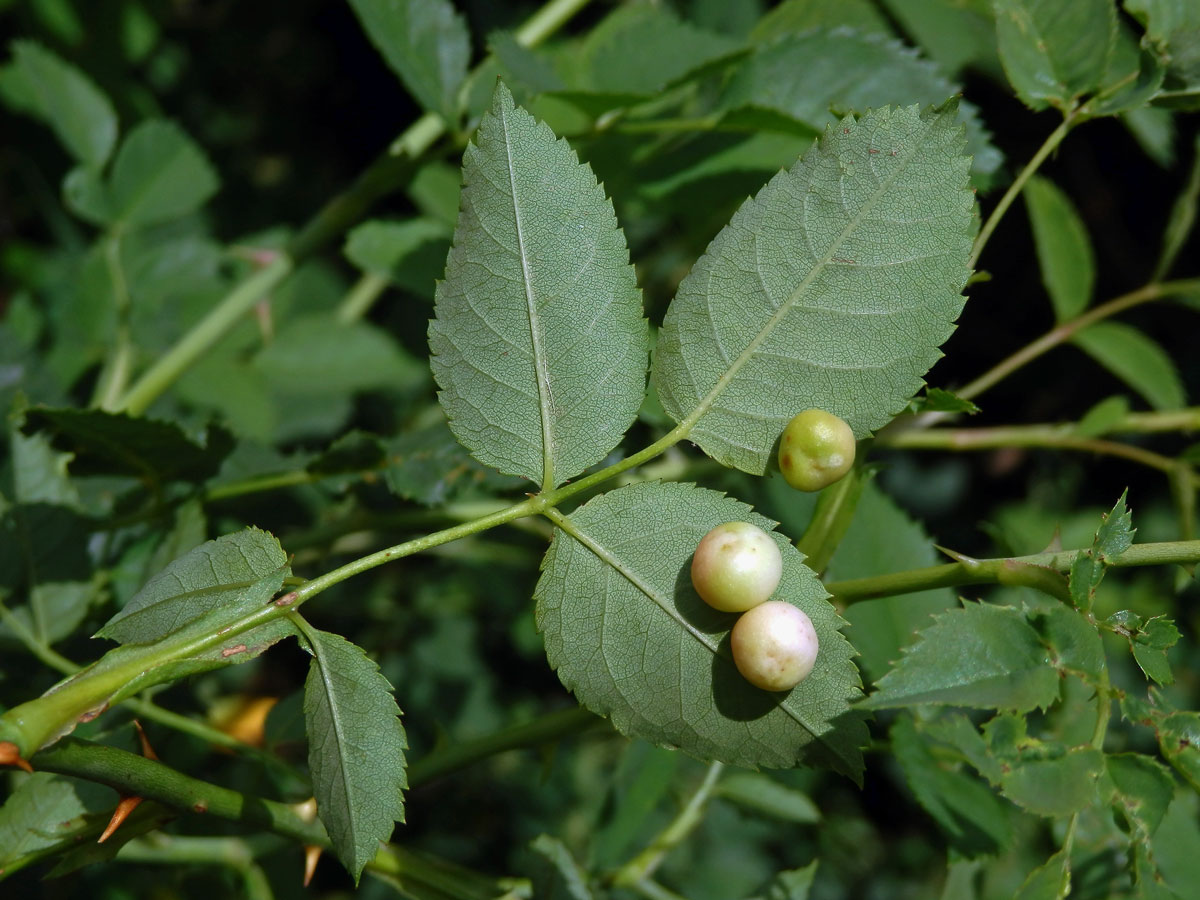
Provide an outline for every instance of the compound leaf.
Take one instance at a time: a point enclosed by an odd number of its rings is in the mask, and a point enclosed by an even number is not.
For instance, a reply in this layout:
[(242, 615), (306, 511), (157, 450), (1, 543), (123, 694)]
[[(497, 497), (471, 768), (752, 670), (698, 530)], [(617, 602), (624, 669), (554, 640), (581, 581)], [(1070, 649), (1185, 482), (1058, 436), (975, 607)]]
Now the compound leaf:
[(455, 435), (479, 460), (502, 471), (554, 487), (606, 456), (632, 422), (643, 400), (649, 335), (634, 274), (611, 204), (589, 168), (546, 126), (515, 105), (507, 88), (501, 83), (465, 157), (461, 210), (443, 283), (436, 290), (436, 316), (429, 329), (433, 372), (441, 388), (440, 398)]
[(339, 859), (357, 880), (363, 867), (376, 856), (380, 842), (389, 838), (395, 822), (404, 820), (403, 792), (407, 787), (405, 760), (406, 738), (391, 686), (361, 648), (339, 636), (307, 628), (303, 629), (314, 655), (305, 687), (304, 711), (309, 744), (308, 758), (319, 814)]
[(774, 524), (733, 499), (685, 483), (645, 483), (622, 487), (591, 500), (562, 523), (543, 562), (543, 573), (536, 589), (538, 629), (544, 634), (549, 660), (563, 682), (589, 710), (608, 717), (624, 733), (701, 757), (749, 767), (827, 766), (857, 779), (863, 767), (859, 749), (866, 735), (865, 725), (848, 704), (861, 694), (852, 649), (838, 631), (839, 621), (820, 583), (785, 536), (771, 532), (784, 557), (784, 573), (776, 596), (804, 610), (813, 622), (821, 645), (813, 674), (788, 693), (770, 693), (751, 686), (732, 665), (727, 634), (738, 617), (709, 608), (696, 594), (690, 580), (690, 557), (702, 537), (715, 526), (732, 520), (749, 521), (769, 531)]
[(370, 40), (421, 106), (440, 115), (450, 124), (457, 120), (459, 89), (466, 78), (470, 55), (470, 37), (465, 21), (448, 0), (349, 0)]
[(967, 187), (967, 168), (954, 103), (940, 109), (880, 109), (827, 130), (820, 142), (788, 171), (779, 173), (735, 214), (681, 284), (662, 324), (652, 375), (664, 409), (677, 421), (696, 421), (689, 436), (717, 461), (755, 474), (763, 474), (783, 425), (800, 409), (819, 406), (847, 420), (859, 438), (886, 423), (921, 386), (921, 375), (934, 363), (962, 305), (973, 198)]
[(879, 689), (863, 704), (870, 708), (887, 708), (932, 703), (1027, 712), (1036, 708), (1047, 708), (1058, 696), (1059, 673), (1049, 664), (1048, 655), (1039, 636), (1020, 611), (1010, 607), (968, 602), (961, 608), (936, 616), (934, 624), (922, 632), (920, 642), (907, 651), (895, 668), (879, 682)]

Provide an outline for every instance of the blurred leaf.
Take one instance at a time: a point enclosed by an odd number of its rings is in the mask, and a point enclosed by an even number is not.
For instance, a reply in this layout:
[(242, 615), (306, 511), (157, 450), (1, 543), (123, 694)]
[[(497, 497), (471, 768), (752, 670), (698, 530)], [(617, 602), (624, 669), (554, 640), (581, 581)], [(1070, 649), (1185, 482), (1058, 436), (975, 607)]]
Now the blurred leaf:
[(953, 76), (966, 67), (979, 69), (998, 81), (1003, 75), (996, 47), (995, 24), (990, 0), (883, 0), (883, 5), (909, 35), (946, 73)]
[[(822, 29), (780, 39), (758, 47), (734, 72), (721, 98), (722, 109), (734, 110), (744, 106), (777, 111), (804, 123), (817, 133), (837, 123), (839, 113), (862, 112), (888, 105), (943, 104), (962, 89), (944, 77), (935, 65), (901, 43), (878, 35), (862, 34), (845, 29)], [(999, 168), (1002, 158), (990, 141), (974, 107), (962, 101), (957, 108), (958, 121), (966, 127), (966, 147), (974, 175), (988, 176)], [(881, 143), (871, 147), (887, 155), (897, 148)]]
[(1098, 88), (1103, 81), (1117, 33), (1115, 7), (1112, 0), (1073, 0), (1065, 3), (1058, 0), (993, 0), (1000, 57), (1009, 79), (1021, 100), (1034, 110), (1051, 105), (1066, 111), (1075, 99)]
[(1044, 759), (1023, 759), (1004, 772), (1001, 779), (1001, 789), (1004, 795), (1029, 811), (1039, 815), (1053, 817), (1071, 815), (1095, 803), (1097, 799), (1097, 782), (1104, 769), (1104, 755), (1098, 750), (1091, 747), (1069, 749), (1060, 756)]
[(1146, 28), (1146, 38), (1163, 55), (1174, 83), (1168, 86), (1173, 90), (1185, 89), (1194, 90), (1200, 86), (1200, 8), (1191, 0), (1125, 0), (1123, 7)]
[(1177, 791), (1160, 826), (1154, 834), (1151, 845), (1155, 860), (1166, 883), (1182, 898), (1190, 894), (1200, 878), (1200, 819), (1197, 815), (1197, 795), (1193, 787), (1183, 786)]
[(287, 565), (287, 559), (274, 536), (255, 527), (206, 542), (175, 560), (153, 578), (116, 614), (95, 635), (124, 643), (148, 643), (161, 639), (213, 609), (248, 613), (264, 603), (280, 588)]
[(887, 18), (868, 0), (784, 0), (779, 5), (770, 10), (759, 19), (750, 36), (753, 42), (768, 43), (786, 34), (798, 34), (818, 28), (832, 28), (843, 26), (862, 34), (879, 34), (890, 37), (894, 34)]
[(305, 686), (304, 707), (309, 744), (308, 760), (320, 817), (339, 859), (357, 881), (364, 866), (376, 857), (380, 842), (388, 839), (396, 821), (404, 821), (403, 792), (407, 787), (404, 749), (408, 747), (391, 686), (361, 648), (335, 634), (304, 628), (313, 656)]
[(532, 879), (534, 896), (548, 900), (592, 900), (593, 896), (587, 885), (587, 877), (564, 844), (558, 839), (546, 834), (541, 834), (529, 845), (536, 854), (540, 864), (535, 866)]
[(784, 536), (772, 534), (784, 557), (784, 572), (778, 595), (807, 612), (820, 638), (820, 652), (813, 673), (786, 695), (754, 689), (735, 669), (729, 655), (727, 634), (736, 617), (709, 608), (694, 592), (688, 571), (690, 557), (701, 537), (719, 523), (748, 520), (768, 530), (773, 524), (738, 502), (711, 491), (680, 483), (641, 483), (604, 493), (569, 515), (569, 533), (557, 529), (536, 590), (538, 628), (545, 636), (548, 658), (563, 682), (591, 711), (611, 717), (617, 729), (660, 745), (676, 746), (693, 756), (746, 766), (789, 767), (799, 764), (828, 767), (856, 779), (861, 771), (860, 747), (866, 730), (848, 702), (859, 695), (859, 680), (849, 645), (837, 630), (839, 622), (819, 583)]
[(811, 887), (815, 878), (818, 865), (818, 861), (814, 861), (803, 868), (782, 871), (775, 878), (768, 887), (764, 900), (808, 900)]
[(579, 164), (571, 148), (515, 105), (502, 83), (465, 157), (462, 208), (444, 280), (437, 287), (436, 319), (430, 324), (431, 365), (441, 390), (439, 397), (456, 437), (484, 464), (553, 488), (605, 457), (633, 421), (643, 398), (648, 334), (634, 272), (612, 208), (588, 166)]
[(470, 56), (470, 36), (465, 21), (448, 0), (350, 0), (350, 4), (372, 43), (422, 107), (438, 114), (452, 127), (458, 118), (458, 92), (466, 77)]
[(1016, 895), (1015, 900), (1064, 900), (1070, 889), (1070, 862), (1069, 853), (1060, 850), (1049, 858), (1044, 864), (1033, 871), (1024, 882)]
[(643, 741), (633, 741), (622, 754), (605, 801), (605, 810), (611, 810), (606, 819), (592, 834), (590, 864), (593, 869), (610, 869), (619, 866), (635, 848), (635, 841), (651, 832), (655, 821), (654, 815), (660, 804), (669, 796), (683, 760), (674, 750), (655, 747)]
[(804, 824), (820, 822), (821, 812), (807, 794), (782, 784), (765, 774), (750, 772), (734, 772), (722, 777), (715, 794), (746, 808), (783, 821)]
[(80, 162), (93, 169), (99, 170), (108, 159), (117, 138), (117, 117), (110, 101), (85, 74), (35, 42), (17, 41), (12, 44), (16, 70), (21, 79), (21, 95), (28, 103), (26, 110), (41, 119), (52, 128), (66, 149)]
[(218, 176), (198, 146), (177, 124), (166, 120), (148, 119), (137, 126), (123, 139), (114, 162), (108, 187), (109, 203), (113, 219), (127, 226), (145, 226), (178, 218), (199, 209), (216, 191), (219, 185)]
[(964, 607), (935, 616), (934, 624), (922, 631), (919, 642), (908, 650), (895, 667), (878, 684), (878, 689), (862, 705), (868, 708), (879, 709), (932, 703), (1027, 712), (1035, 708), (1046, 708), (1058, 698), (1058, 672), (1046, 665), (1045, 650), (1037, 632), (1029, 625), (1022, 613), (1014, 608), (967, 602)]
[(923, 808), (933, 817), (944, 831), (954, 854), (970, 858), (1001, 853), (1010, 848), (1014, 839), (1010, 812), (1012, 808), (976, 777), (940, 763), (924, 735), (919, 732), (911, 717), (903, 715), (896, 719), (890, 733), (892, 750), (910, 788)]
[(934, 387), (927, 387), (924, 395), (916, 397), (910, 402), (909, 409), (912, 413), (933, 412), (964, 413), (970, 415), (976, 414), (981, 411), (979, 407), (971, 401), (960, 397), (948, 390)]
[(1095, 262), (1090, 239), (1083, 223), (1069, 197), (1047, 179), (1034, 175), (1026, 184), (1023, 190), (1030, 219), (1043, 282), (1050, 296), (1058, 323), (1069, 320), (1084, 312), (1091, 301), (1095, 276)]
[(1114, 395), (1100, 401), (1087, 411), (1074, 429), (1076, 434), (1082, 437), (1099, 437), (1111, 431), (1130, 412), (1130, 405), (1127, 397), (1123, 395)]
[(374, 220), (361, 224), (349, 233), (344, 250), (346, 257), (354, 264), (365, 271), (388, 276), (393, 283), (425, 298), (433, 299), (436, 280), (441, 277), (450, 245), (450, 229), (434, 219), (418, 218), (402, 222)]
[[(1200, 134), (1193, 139), (1193, 160), (1186, 185), (1177, 193), (1163, 236), (1163, 244), (1153, 277), (1156, 281), (1164, 278), (1171, 269), (1192, 231), (1196, 220), (1197, 205), (1200, 200)], [(1198, 53), (1200, 53), (1200, 21), (1198, 21), (1196, 38)]]
[(578, 74), (574, 86), (586, 92), (632, 99), (654, 95), (693, 72), (739, 50), (740, 43), (722, 35), (702, 29), (680, 19), (664, 5), (647, 2), (631, 2), (617, 7), (586, 35), (573, 62)]
[(397, 495), (431, 507), (477, 493), (486, 495), (515, 490), (522, 482), (512, 477), (500, 475), (477, 462), (464, 450), (444, 422), (418, 430), (403, 432), (385, 442), (387, 464), (383, 474), (388, 488)]
[(1164, 169), (1173, 168), (1176, 158), (1176, 132), (1174, 115), (1170, 110), (1152, 106), (1142, 106), (1124, 111), (1120, 116), (1122, 122), (1133, 136), (1143, 151), (1156, 163)]
[(107, 184), (98, 170), (85, 165), (79, 165), (72, 169), (64, 178), (62, 188), (63, 198), (67, 207), (85, 221), (98, 226), (107, 226), (114, 218)]
[[(912, 520), (872, 481), (863, 489), (855, 515), (828, 568), (827, 581), (882, 575), (910, 568), (933, 565), (938, 561), (932, 542), (920, 524)], [(878, 682), (901, 657), (901, 650), (914, 641), (918, 632), (932, 623), (934, 614), (956, 605), (954, 593), (946, 588), (857, 602), (847, 607), (843, 615), (849, 626), (845, 634), (860, 655), (862, 668), (870, 682)]]
[(1175, 791), (1175, 783), (1168, 769), (1156, 760), (1142, 754), (1132, 753), (1111, 754), (1107, 758), (1107, 773), (1115, 788), (1112, 804), (1125, 816), (1139, 841), (1146, 841), (1155, 834), (1166, 813)]
[(221, 427), (212, 426), (207, 430), (203, 444), (193, 441), (173, 422), (134, 417), (121, 413), (65, 408), (34, 408), (27, 411), (25, 418), (25, 432), (48, 432), (59, 449), (71, 449), (73, 456), (72, 471), (80, 475), (111, 474), (131, 475), (154, 483), (175, 480), (202, 482), (215, 474), (233, 447), (233, 436)]
[(403, 349), (391, 335), (366, 320), (340, 324), (329, 314), (312, 314), (296, 317), (285, 323), (273, 340), (258, 353), (254, 361), (254, 369), (270, 380), (273, 386), (290, 394), (310, 397), (322, 394), (343, 395), (370, 389), (410, 390), (426, 381), (425, 368)]
[[(759, 475), (765, 471), (778, 435), (796, 410), (819, 405), (847, 420), (859, 438), (888, 422), (921, 385), (920, 376), (934, 362), (962, 304), (972, 196), (966, 188), (966, 164), (953, 105), (940, 111), (882, 109), (828, 131), (818, 146), (788, 171), (777, 175), (755, 198), (746, 202), (684, 279), (665, 317), (654, 359), (653, 383), (665, 410), (677, 421), (699, 418), (689, 437), (717, 461)], [(888, 272), (886, 286), (877, 276), (881, 268)]]
[(1104, 321), (1090, 325), (1073, 336), (1072, 341), (1143, 397), (1156, 409), (1175, 409), (1186, 405), (1185, 389), (1173, 362), (1161, 346), (1135, 327), (1120, 322)]

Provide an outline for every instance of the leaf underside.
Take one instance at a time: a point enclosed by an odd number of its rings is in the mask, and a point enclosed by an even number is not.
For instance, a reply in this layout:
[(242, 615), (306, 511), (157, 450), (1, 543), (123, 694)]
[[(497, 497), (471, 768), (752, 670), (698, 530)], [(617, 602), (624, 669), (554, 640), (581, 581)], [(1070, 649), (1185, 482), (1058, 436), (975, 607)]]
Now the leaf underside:
[(764, 472), (782, 427), (801, 409), (817, 406), (843, 417), (860, 438), (889, 421), (918, 389), (962, 307), (973, 196), (968, 187), (969, 158), (963, 154), (963, 137), (953, 102), (940, 109), (884, 108), (830, 127), (811, 151), (786, 172), (781, 172), (737, 212), (684, 279), (665, 318), (654, 359), (653, 380), (664, 408), (677, 422), (700, 413), (690, 437), (717, 461), (758, 475)]
[(700, 757), (745, 766), (792, 767), (798, 764), (829, 767), (857, 779), (863, 770), (860, 748), (866, 737), (865, 725), (848, 704), (860, 695), (860, 682), (851, 647), (837, 630), (841, 624), (821, 584), (786, 537), (771, 531), (784, 557), (783, 579), (775, 596), (802, 609), (811, 618), (821, 643), (815, 671), (789, 693), (770, 693), (751, 686), (737, 671), (730, 656), (728, 633), (738, 616), (710, 609), (696, 594), (690, 580), (690, 558), (701, 537), (718, 524), (734, 520), (749, 521), (769, 531), (775, 524), (751, 511), (746, 505), (712, 491), (681, 483), (629, 485), (597, 497), (570, 515), (570, 534), (559, 529), (543, 562), (543, 573), (536, 589), (538, 629), (544, 634), (549, 660), (563, 682), (588, 709), (608, 717), (624, 733)]
[(514, 104), (508, 89), (499, 83), (491, 106), (465, 156), (461, 208), (444, 280), (436, 291), (436, 316), (429, 329), (432, 369), (441, 389), (440, 398), (456, 437), (485, 465), (553, 487), (602, 459), (620, 441), (643, 400), (649, 336), (625, 240), (610, 203), (588, 166), (580, 164), (572, 148)]

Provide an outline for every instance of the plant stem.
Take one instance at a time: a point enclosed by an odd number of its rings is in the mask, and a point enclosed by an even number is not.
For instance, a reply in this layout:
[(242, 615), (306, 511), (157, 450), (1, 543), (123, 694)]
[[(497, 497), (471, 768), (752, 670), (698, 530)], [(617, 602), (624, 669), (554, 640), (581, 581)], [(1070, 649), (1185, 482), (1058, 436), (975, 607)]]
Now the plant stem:
[(349, 324), (362, 318), (369, 310), (374, 303), (390, 285), (390, 279), (385, 275), (373, 272), (365, 272), (347, 294), (339, 306), (336, 314), (337, 322), (344, 324)]
[[(1177, 460), (1142, 448), (1118, 442), (1081, 436), (1075, 433), (1071, 425), (1028, 425), (965, 429), (906, 430), (880, 435), (878, 445), (907, 449), (936, 449), (952, 451), (977, 451), (1012, 447), (1053, 448), (1116, 456), (1171, 474), (1178, 470), (1179, 464)], [(1191, 478), (1193, 483), (1200, 485), (1200, 481), (1193, 472)]]
[(989, 216), (977, 236), (968, 260), (968, 268), (973, 270), (983, 250), (997, 226), (1028, 180), (1059, 145), (1076, 123), (1076, 114), (1074, 109), (1065, 115), (1063, 121), (1047, 138), (1026, 166), (1022, 169)]
[(864, 477), (860, 467), (855, 467), (845, 477), (821, 491), (817, 504), (809, 524), (796, 546), (806, 557), (806, 564), (815, 572), (822, 573), (829, 563), (852, 521), (860, 497), (868, 479)]
[(188, 368), (193, 364), (244, 317), (266, 293), (278, 286), (292, 270), (295, 264), (294, 260), (286, 254), (280, 254), (273, 261), (240, 284), (143, 374), (114, 406), (114, 411), (140, 415)]
[(1168, 296), (1193, 291), (1200, 290), (1200, 278), (1148, 285), (1113, 299), (1069, 321), (1056, 326), (956, 392), (963, 399), (973, 399), (1021, 367), (1053, 348), (1067, 341), (1078, 332), (1090, 325), (1136, 306)]
[[(827, 583), (826, 588), (839, 602), (846, 604), (882, 597), (905, 594), (933, 588), (1000, 583), (1002, 568), (1012, 563), (1045, 567), (1066, 574), (1077, 557), (1086, 550), (1076, 549), (1008, 558), (970, 560), (889, 574)], [(1107, 565), (1116, 568), (1171, 564), (1185, 564), (1200, 561), (1200, 540), (1136, 544), (1117, 557), (1106, 560)]]
[(219, 818), (241, 822), (257, 829), (265, 829), (305, 844), (328, 846), (328, 839), (319, 821), (306, 821), (290, 805), (245, 794), (190, 777), (162, 763), (116, 748), (69, 737), (34, 755), (31, 761), (37, 770), (82, 778), (112, 787), (123, 795), (140, 796), (179, 811), (213, 815)]
[(682, 842), (702, 822), (704, 810), (724, 768), (722, 763), (715, 761), (709, 764), (704, 778), (682, 810), (644, 850), (626, 863), (613, 875), (612, 882), (617, 887), (631, 887), (648, 881), (668, 853)]
[(414, 788), (479, 761), (505, 751), (536, 746), (558, 740), (604, 721), (582, 707), (577, 706), (544, 715), (531, 721), (510, 727), (474, 740), (439, 748), (408, 766), (407, 775), (410, 788)]

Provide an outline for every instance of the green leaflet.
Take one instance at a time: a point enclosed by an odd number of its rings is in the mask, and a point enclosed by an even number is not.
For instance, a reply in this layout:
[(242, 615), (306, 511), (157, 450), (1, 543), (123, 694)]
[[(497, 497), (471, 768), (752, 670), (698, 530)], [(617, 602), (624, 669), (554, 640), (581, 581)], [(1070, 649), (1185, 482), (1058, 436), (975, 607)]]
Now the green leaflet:
[(93, 170), (99, 170), (108, 159), (117, 138), (118, 126), (116, 114), (109, 99), (90, 78), (35, 42), (16, 41), (13, 49), (22, 108), (51, 126), (63, 145), (80, 163)]
[(934, 624), (922, 631), (920, 641), (908, 650), (895, 667), (879, 682), (877, 691), (862, 705), (876, 709), (935, 703), (984, 708), (1010, 709), (1021, 712), (1047, 707), (1059, 697), (1059, 677), (1038, 634), (1019, 610), (982, 603), (966, 603), (962, 609), (950, 610), (935, 618)]
[(962, 305), (973, 196), (967, 188), (968, 163), (954, 103), (940, 109), (881, 109), (828, 129), (818, 145), (788, 171), (777, 175), (736, 213), (681, 284), (660, 332), (653, 368), (654, 383), (665, 410), (677, 421), (697, 420), (689, 437), (717, 461), (756, 474), (764, 473), (782, 428), (797, 411), (817, 405), (846, 419), (859, 438), (888, 422), (921, 386), (921, 375), (934, 363)]
[(1156, 409), (1174, 409), (1184, 406), (1187, 401), (1184, 387), (1173, 361), (1157, 342), (1135, 327), (1116, 321), (1100, 321), (1074, 334), (1072, 341), (1139, 394)]
[(448, 124), (457, 119), (459, 89), (466, 77), (470, 54), (470, 36), (464, 20), (447, 0), (349, 0), (367, 36), (421, 106), (442, 116)]
[(773, 694), (752, 687), (734, 668), (728, 649), (728, 632), (738, 617), (711, 609), (696, 595), (690, 580), (690, 558), (701, 537), (716, 525), (733, 520), (748, 521), (770, 530), (774, 524), (732, 498), (687, 484), (643, 483), (624, 487), (599, 496), (569, 515), (568, 533), (559, 528), (543, 562), (543, 572), (536, 589), (538, 629), (544, 633), (549, 660), (563, 682), (588, 709), (611, 718), (620, 731), (662, 745), (677, 747), (694, 756), (745, 766), (790, 767), (800, 764), (829, 767), (857, 779), (863, 767), (859, 749), (866, 736), (865, 726), (848, 704), (859, 695), (859, 678), (850, 647), (838, 631), (839, 622), (822, 586), (784, 535), (772, 533), (784, 556), (784, 573), (776, 596), (803, 609), (813, 621), (822, 647), (813, 673), (788, 694)]
[[(266, 601), (280, 587), (288, 559), (273, 535), (255, 528), (250, 528), (202, 544), (174, 561), (154, 577), (115, 615), (97, 632), (97, 636), (109, 638), (124, 644), (145, 644), (165, 637), (211, 610), (251, 612)], [(263, 578), (269, 582), (260, 588), (259, 583)]]
[(1062, 322), (1081, 314), (1090, 304), (1095, 277), (1095, 262), (1090, 239), (1081, 219), (1067, 195), (1047, 179), (1035, 175), (1026, 184), (1023, 191), (1032, 229), (1043, 282), (1050, 296), (1057, 321)]
[(308, 760), (320, 817), (330, 836), (336, 855), (357, 880), (365, 864), (376, 857), (381, 842), (389, 838), (395, 822), (404, 820), (402, 793), (407, 787), (405, 761), (406, 737), (390, 685), (361, 648), (339, 636), (306, 627), (302, 628), (314, 655), (305, 687), (304, 711), (309, 744)]
[(501, 83), (465, 157), (462, 205), (445, 276), (436, 291), (436, 316), (429, 329), (432, 369), (441, 389), (440, 398), (456, 437), (483, 463), (553, 488), (605, 457), (635, 418), (644, 394), (648, 331), (624, 237), (617, 225), (612, 207), (588, 166), (580, 164), (568, 145), (514, 104), (510, 92)]
[[(938, 104), (961, 92), (961, 87), (944, 77), (938, 67), (904, 44), (879, 34), (865, 34), (844, 28), (820, 28), (800, 34), (791, 34), (760, 46), (734, 71), (720, 103), (727, 110), (769, 110), (796, 120), (817, 133), (838, 120), (830, 110), (863, 112), (890, 104)], [(985, 180), (999, 169), (1002, 158), (980, 120), (977, 110), (970, 103), (960, 103), (958, 115), (966, 130), (967, 153), (972, 156), (972, 172)]]
[(1101, 85), (1108, 70), (1118, 33), (1115, 4), (1110, 0), (993, 0), (1000, 57), (1006, 73), (1021, 100), (1033, 109), (1041, 109), (1051, 104), (1065, 111), (1078, 96), (1092, 92)]

